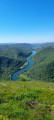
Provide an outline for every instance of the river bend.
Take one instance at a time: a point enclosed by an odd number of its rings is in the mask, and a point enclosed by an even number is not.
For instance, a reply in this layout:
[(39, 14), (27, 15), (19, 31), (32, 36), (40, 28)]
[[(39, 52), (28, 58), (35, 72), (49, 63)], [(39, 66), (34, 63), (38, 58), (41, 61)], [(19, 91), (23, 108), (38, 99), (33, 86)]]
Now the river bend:
[(21, 73), (29, 69), (30, 69), (30, 68), (34, 63), (34, 62), (30, 60), (30, 56), (31, 56), (37, 53), (36, 52), (36, 51), (33, 50), (31, 55), (29, 55), (29, 57), (26, 58), (28, 62), (28, 65), (26, 67), (19, 70), (12, 75), (12, 81), (15, 81), (19, 79), (19, 77), (18, 77), (20, 73)]

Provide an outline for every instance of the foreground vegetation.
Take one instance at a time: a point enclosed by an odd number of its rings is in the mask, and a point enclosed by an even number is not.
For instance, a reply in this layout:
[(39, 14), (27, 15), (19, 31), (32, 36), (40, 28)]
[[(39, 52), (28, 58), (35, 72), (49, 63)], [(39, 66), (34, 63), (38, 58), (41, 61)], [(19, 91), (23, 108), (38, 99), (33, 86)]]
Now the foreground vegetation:
[(9, 81), (11, 82), (0, 82), (0, 120), (54, 120), (54, 83), (38, 82), (21, 82), (20, 80), (16, 82)]

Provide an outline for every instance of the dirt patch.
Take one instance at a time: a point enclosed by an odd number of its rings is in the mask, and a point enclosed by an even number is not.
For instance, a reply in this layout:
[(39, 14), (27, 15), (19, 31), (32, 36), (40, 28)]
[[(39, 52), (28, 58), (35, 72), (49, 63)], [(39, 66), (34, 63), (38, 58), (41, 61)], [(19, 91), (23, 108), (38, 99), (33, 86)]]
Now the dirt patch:
[(35, 101), (29, 101), (28, 100), (27, 105), (31, 107), (30, 108), (34, 109), (34, 107), (35, 107), (37, 102)]

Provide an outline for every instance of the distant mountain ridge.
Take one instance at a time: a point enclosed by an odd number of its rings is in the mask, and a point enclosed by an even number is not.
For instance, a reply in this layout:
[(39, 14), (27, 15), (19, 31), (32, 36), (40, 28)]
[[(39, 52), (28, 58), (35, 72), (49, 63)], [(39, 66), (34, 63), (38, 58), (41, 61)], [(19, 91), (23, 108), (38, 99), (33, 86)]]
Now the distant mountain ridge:
[(42, 48), (50, 46), (54, 46), (54, 42), (49, 42), (47, 43), (35, 43), (32, 45), (38, 47), (36, 46), (40, 47), (44, 47)]

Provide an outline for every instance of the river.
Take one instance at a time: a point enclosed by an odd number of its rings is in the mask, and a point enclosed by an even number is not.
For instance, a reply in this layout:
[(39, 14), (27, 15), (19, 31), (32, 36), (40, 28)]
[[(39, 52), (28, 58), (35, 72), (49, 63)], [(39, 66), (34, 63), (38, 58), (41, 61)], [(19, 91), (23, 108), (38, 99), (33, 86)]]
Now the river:
[(18, 77), (20, 73), (21, 73), (29, 69), (34, 63), (34, 62), (29, 59), (30, 57), (31, 56), (37, 53), (36, 52), (36, 51), (33, 50), (31, 55), (28, 55), (30, 56), (26, 58), (28, 62), (28, 65), (26, 67), (19, 70), (12, 75), (12, 81), (15, 81), (19, 79), (19, 77)]

